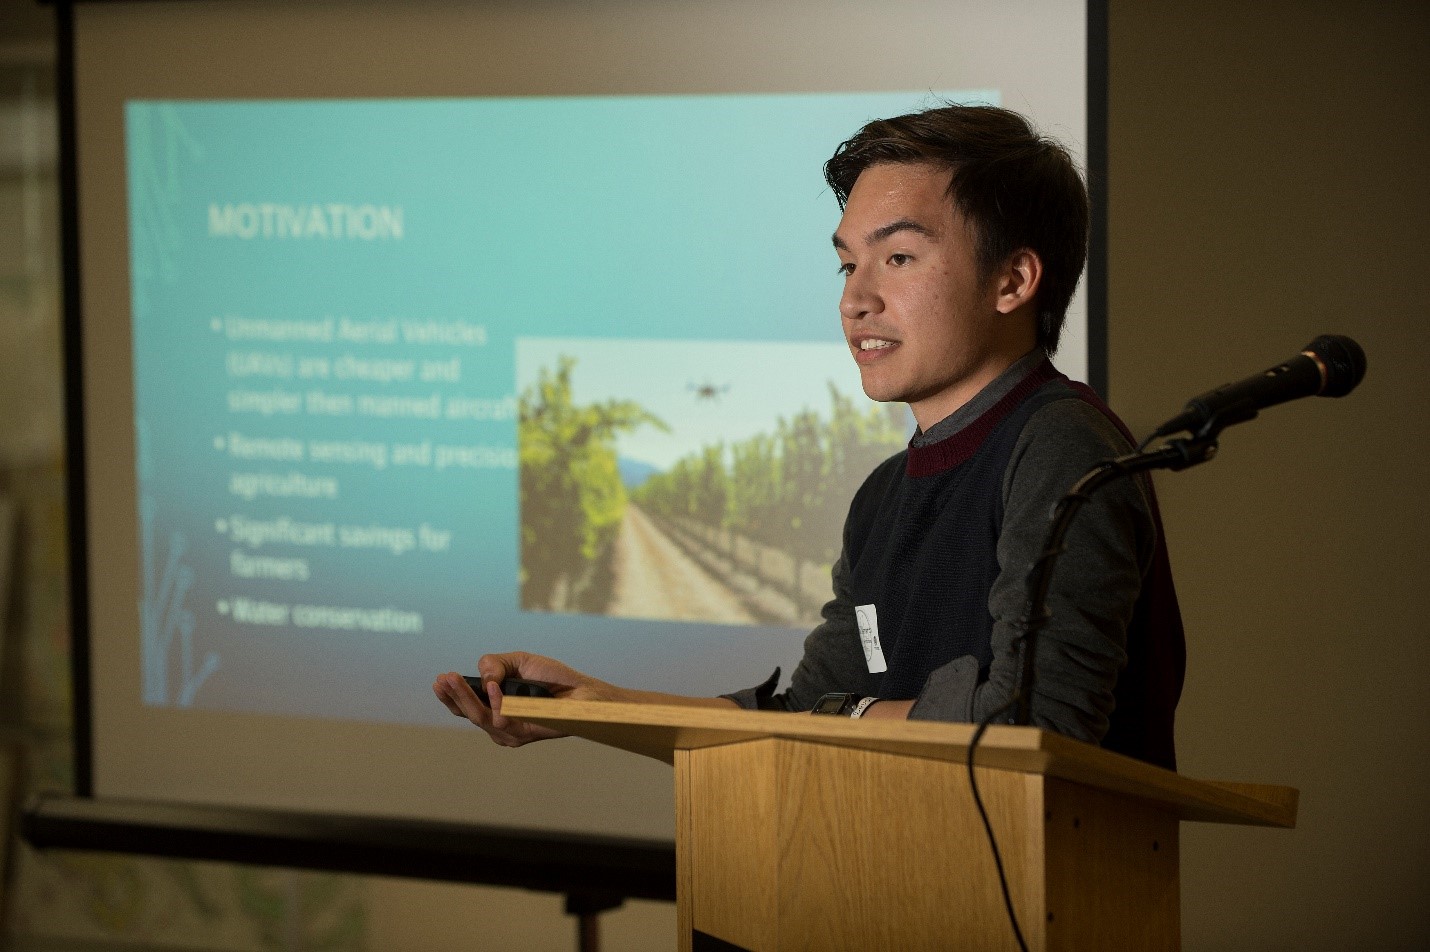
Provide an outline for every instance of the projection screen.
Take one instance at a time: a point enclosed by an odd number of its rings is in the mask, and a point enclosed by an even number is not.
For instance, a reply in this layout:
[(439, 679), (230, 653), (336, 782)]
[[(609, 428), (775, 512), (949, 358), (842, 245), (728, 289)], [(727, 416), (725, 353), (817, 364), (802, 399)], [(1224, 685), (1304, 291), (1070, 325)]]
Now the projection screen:
[[(864, 473), (908, 439), (907, 411), (868, 402), (839, 332), (837, 262), (828, 242), (840, 213), (820, 174), (823, 160), (865, 121), (946, 100), (995, 103), (1022, 111), (1084, 161), (1105, 131), (1088, 125), (1088, 11), (1082, 2), (523, 0), (474, 3), (260, 2), (79, 3), (74, 14), (82, 343), (88, 613), (75, 626), (88, 647), (89, 763), (92, 795), (424, 819), (671, 838), (671, 779), (666, 766), (574, 739), (503, 750), (434, 701), (429, 683), (442, 670), (473, 672), (480, 653), (518, 648), (552, 654), (598, 676), (641, 688), (711, 695), (752, 685), (793, 663), (825, 597), (846, 503)], [(1078, 293), (1057, 365), (1100, 385), (1100, 321)]]

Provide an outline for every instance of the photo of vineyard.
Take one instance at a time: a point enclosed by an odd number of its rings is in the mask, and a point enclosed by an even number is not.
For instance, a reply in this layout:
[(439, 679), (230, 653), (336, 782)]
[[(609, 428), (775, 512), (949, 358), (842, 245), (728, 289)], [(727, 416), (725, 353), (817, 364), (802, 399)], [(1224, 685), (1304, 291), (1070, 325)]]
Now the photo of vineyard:
[(857, 374), (843, 345), (656, 341), (523, 340), (518, 344), (520, 532), (520, 605), (522, 610), (730, 624), (806, 627), (818, 622), (820, 608), (830, 595), (829, 568), (838, 555), (843, 519), (853, 493), (874, 466), (907, 443), (907, 410), (869, 403), (859, 390)]

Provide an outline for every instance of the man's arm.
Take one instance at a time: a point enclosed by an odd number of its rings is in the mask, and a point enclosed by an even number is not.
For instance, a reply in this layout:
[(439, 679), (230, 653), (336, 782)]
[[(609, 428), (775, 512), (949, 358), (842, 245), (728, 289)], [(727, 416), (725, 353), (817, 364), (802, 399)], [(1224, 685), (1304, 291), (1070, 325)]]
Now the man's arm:
[(908, 719), (911, 709), (917, 701), (911, 700), (890, 700), (880, 699), (867, 707), (861, 717), (868, 719)]
[[(1032, 716), (1033, 724), (1097, 744), (1106, 732), (1117, 676), (1126, 663), (1126, 635), (1143, 577), (1154, 550), (1155, 530), (1148, 501), (1137, 479), (1125, 479), (1106, 486), (1077, 514), (1053, 578), (1047, 605), (1053, 616), (1038, 636)], [(1004, 482), (1005, 511), (997, 549), (1000, 571), (990, 592), (989, 609), (993, 617), (992, 663), (984, 681), (974, 658), (958, 658), (932, 673), (909, 715), (915, 718), (977, 722), (1009, 700), (1021, 672), (1013, 646), (1026, 607), (1027, 575), (1044, 542), (1053, 506), (1090, 467), (1131, 449), (1111, 421), (1082, 400), (1066, 399), (1049, 404), (1030, 418), (1015, 449)], [(878, 716), (881, 703), (868, 712)]]
[(433, 691), (452, 714), (466, 718), (485, 731), (500, 746), (517, 747), (533, 741), (566, 736), (559, 731), (505, 717), (501, 713), (502, 696), (499, 684), (508, 677), (518, 677), (548, 683), (557, 698), (687, 706), (736, 707), (735, 702), (725, 698), (703, 698), (628, 689), (594, 678), (551, 658), (524, 652), (486, 655), (479, 659), (477, 667), (491, 705), (483, 705), (463, 676), (453, 671), (440, 675), (434, 680)]

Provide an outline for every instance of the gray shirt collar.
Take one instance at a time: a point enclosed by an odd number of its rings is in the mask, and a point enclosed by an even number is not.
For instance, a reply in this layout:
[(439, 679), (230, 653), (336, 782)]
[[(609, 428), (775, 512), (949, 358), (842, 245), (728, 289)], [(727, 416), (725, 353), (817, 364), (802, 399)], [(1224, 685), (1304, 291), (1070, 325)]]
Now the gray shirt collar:
[(1036, 347), (1007, 368), (970, 400), (945, 418), (932, 426), (927, 432), (916, 430), (910, 442), (910, 446), (921, 447), (931, 445), (955, 435), (991, 408), (1030, 373), (1039, 366), (1046, 357), (1042, 347)]

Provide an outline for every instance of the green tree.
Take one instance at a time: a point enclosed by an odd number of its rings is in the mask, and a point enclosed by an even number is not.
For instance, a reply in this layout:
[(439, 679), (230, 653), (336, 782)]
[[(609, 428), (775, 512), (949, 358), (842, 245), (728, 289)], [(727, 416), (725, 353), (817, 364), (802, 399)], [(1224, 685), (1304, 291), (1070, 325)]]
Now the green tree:
[(725, 467), (723, 442), (703, 448), (697, 464), (698, 468), (694, 497), (693, 517), (700, 522), (715, 529), (724, 528), (728, 520), (729, 478)]
[(562, 355), (554, 372), (542, 368), (535, 383), (519, 397), (519, 438), (521, 537), (521, 603), (524, 608), (547, 610), (601, 610), (609, 594), (600, 584), (627, 502), (614, 444), (617, 434), (648, 424), (667, 430), (666, 424), (634, 401), (612, 400), (578, 407), (572, 399), (571, 375), (576, 359)]
[(779, 496), (780, 464), (773, 436), (761, 434), (731, 446), (731, 463), (729, 521), (731, 528), (750, 539), (768, 544), (776, 533), (771, 531)]

